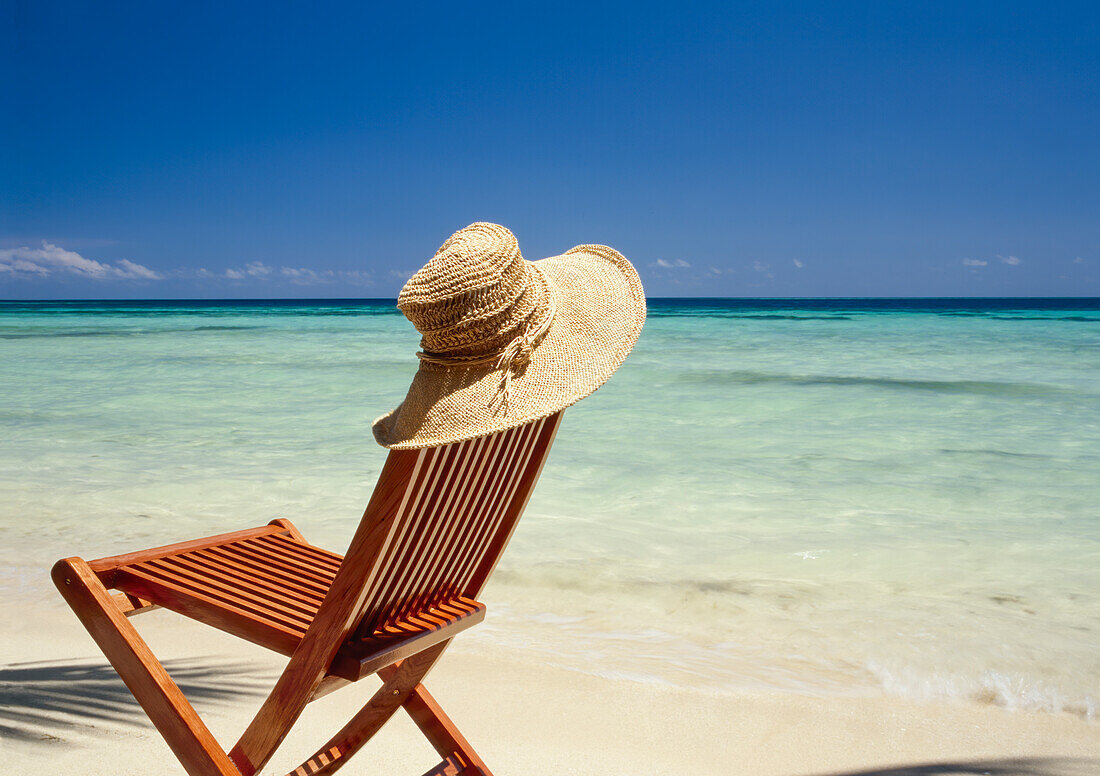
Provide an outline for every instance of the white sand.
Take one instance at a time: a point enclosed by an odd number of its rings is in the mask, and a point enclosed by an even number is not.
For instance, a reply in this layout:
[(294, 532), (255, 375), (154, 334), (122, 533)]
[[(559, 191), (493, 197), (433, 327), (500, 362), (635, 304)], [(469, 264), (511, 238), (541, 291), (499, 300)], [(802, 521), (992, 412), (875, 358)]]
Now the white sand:
[[(457, 642), (425, 682), (497, 774), (696, 774), (922, 776), (989, 773), (998, 776), (1082, 776), (1100, 773), (1100, 724), (1069, 715), (1011, 711), (979, 703), (922, 704), (886, 697), (824, 699), (789, 695), (707, 693), (603, 678), (525, 663), (470, 634), (468, 647)], [(72, 614), (60, 605), (4, 611), (10, 626), (0, 638), (0, 751), (8, 763), (25, 763), (17, 772), (55, 776), (182, 773), (176, 761), (117, 679), (101, 668), (105, 662)], [(255, 711), (282, 664), (279, 657), (167, 612), (154, 612), (133, 621), (154, 648), (169, 664), (171, 670), (186, 675), (198, 708), (221, 742), (230, 745)], [(343, 773), (423, 773), (438, 759), (402, 713), (344, 769)], [(285, 773), (341, 725), (375, 687), (366, 682), (340, 691), (312, 705), (267, 772)], [(213, 695), (227, 676), (235, 676), (238, 687), (222, 698)], [(88, 698), (99, 717), (79, 712)]]

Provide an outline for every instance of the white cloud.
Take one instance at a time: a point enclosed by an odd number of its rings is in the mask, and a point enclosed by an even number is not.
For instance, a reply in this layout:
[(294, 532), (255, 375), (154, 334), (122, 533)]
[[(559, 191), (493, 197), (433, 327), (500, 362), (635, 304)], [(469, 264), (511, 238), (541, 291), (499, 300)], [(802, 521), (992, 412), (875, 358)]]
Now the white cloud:
[(67, 271), (87, 276), (105, 276), (110, 272), (110, 266), (87, 259), (74, 252), (68, 251), (43, 240), (41, 248), (20, 247), (0, 251), (0, 262), (5, 262), (17, 271), (49, 274), (54, 270)]
[(1085, 260), (1081, 257), (1079, 256), (1075, 258), (1074, 263), (1077, 264), (1085, 264)]
[(154, 271), (142, 265), (130, 261), (126, 259), (120, 259), (117, 263), (114, 271), (121, 277), (139, 279), (160, 279), (163, 277)]
[(770, 263), (755, 260), (752, 265), (752, 268), (755, 272), (763, 274), (769, 279), (774, 278), (774, 274), (770, 270)]
[(12, 272), (22, 272), (38, 274), (44, 276), (49, 274), (50, 270), (46, 267), (24, 259), (19, 258), (15, 258), (8, 267)]
[(284, 280), (296, 285), (311, 285), (340, 282), (349, 285), (368, 286), (373, 285), (373, 276), (369, 271), (359, 270), (317, 270), (305, 267), (296, 267), (288, 266), (274, 267), (258, 261), (246, 263), (243, 267), (230, 267), (219, 273), (213, 273), (203, 267), (191, 272), (182, 269), (177, 275), (185, 277), (191, 276), (209, 280), (230, 280), (234, 281), (249, 280), (263, 282), (277, 282)]
[(325, 277), (333, 275), (331, 271), (327, 272), (324, 276), (311, 269), (305, 268), (282, 267), (280, 273), (285, 277), (290, 279), (292, 283), (302, 285), (328, 282), (329, 278)]
[(1017, 257), (1012, 255), (1006, 256), (1002, 256), (998, 255), (998, 257), (1003, 263), (1014, 266), (1021, 264), (1022, 260)]
[[(112, 263), (100, 262), (43, 240), (41, 247), (21, 247), (0, 249), (0, 275), (12, 278), (43, 278), (55, 275), (71, 275), (94, 280), (161, 280), (165, 275), (129, 259), (120, 259)], [(242, 266), (213, 271), (204, 267), (175, 269), (167, 273), (172, 278), (196, 278), (208, 281), (287, 281), (296, 285), (310, 285), (332, 283), (359, 286), (373, 286), (373, 275), (367, 270), (323, 270), (289, 266), (273, 267), (259, 261), (252, 261)]]
[(655, 266), (666, 269), (679, 269), (688, 268), (692, 265), (682, 259), (678, 259), (674, 261), (668, 261), (663, 259), (659, 259), (655, 262)]
[(282, 267), (279, 272), (296, 285), (310, 285), (328, 283), (338, 283), (367, 286), (373, 284), (373, 279), (370, 272), (357, 270), (323, 270), (319, 271), (306, 268)]
[(373, 284), (373, 276), (369, 271), (352, 270), (337, 273), (341, 279), (349, 283), (363, 285), (369, 285)]
[(965, 266), (970, 267), (983, 267), (988, 265), (988, 262), (984, 260), (967, 258), (963, 258), (961, 263)]
[(86, 258), (75, 252), (66, 250), (43, 239), (41, 248), (20, 247), (0, 250), (0, 270), (16, 275), (45, 277), (55, 273), (66, 273), (97, 280), (120, 279), (161, 279), (161, 275), (149, 268), (123, 258), (113, 265)]
[(800, 269), (804, 267), (805, 266), (803, 262), (797, 259), (793, 259), (793, 263), (795, 267)]

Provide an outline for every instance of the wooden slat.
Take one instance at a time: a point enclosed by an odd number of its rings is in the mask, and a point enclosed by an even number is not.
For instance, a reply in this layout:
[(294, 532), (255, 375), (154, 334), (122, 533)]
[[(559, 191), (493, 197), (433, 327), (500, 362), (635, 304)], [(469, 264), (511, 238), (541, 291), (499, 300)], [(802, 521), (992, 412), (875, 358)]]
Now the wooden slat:
[[(492, 484), (502, 473), (501, 466), (514, 446), (517, 438), (515, 429), (496, 435), (498, 444), (494, 446), (488, 459), (489, 469), (485, 479), (476, 487), (471, 489), (471, 495), (477, 497), (482, 494), (487, 484)], [(469, 528), (477, 523), (479, 513), (476, 499), (474, 507), (465, 511), (459, 518), (465, 527)], [(388, 613), (388, 619), (392, 620), (397, 619), (404, 615), (408, 602), (394, 602)], [(464, 541), (459, 551), (470, 551), (470, 542)]]
[(236, 547), (231, 546), (223, 548), (210, 548), (194, 554), (200, 558), (209, 558), (245, 573), (261, 575), (272, 583), (293, 590), (296, 595), (316, 601), (320, 605), (330, 585), (307, 579), (273, 563), (265, 563), (260, 559), (238, 551)]
[(274, 621), (265, 616), (222, 600), (215, 599), (193, 590), (181, 590), (167, 581), (137, 573), (128, 567), (119, 571), (116, 583), (125, 590), (146, 599), (155, 601), (164, 607), (285, 655), (291, 654), (303, 637), (305, 629)]
[(331, 674), (354, 681), (377, 672), (379, 669), (411, 656), (437, 643), (451, 638), (458, 633), (484, 620), (486, 607), (476, 601), (460, 600), (452, 602), (458, 613), (445, 612), (437, 607), (427, 611), (409, 623), (409, 628), (394, 627), (390, 633), (377, 633), (374, 638), (350, 642), (338, 652), (329, 670)]
[(391, 582), (391, 569), (395, 560), (400, 555), (399, 548), (404, 546), (404, 537), (411, 523), (412, 515), (418, 514), (420, 503), (427, 489), (428, 479), (424, 474), (433, 468), (438, 449), (423, 450), (424, 464), (405, 486), (403, 508), (401, 513), (395, 516), (394, 525), (394, 538), (374, 562), (377, 570), (374, 582), (365, 588), (363, 608), (359, 613), (357, 631), (369, 633), (373, 631), (381, 608), (384, 604), (384, 591)]
[(297, 563), (293, 557), (289, 557), (285, 554), (274, 552), (268, 548), (245, 541), (232, 546), (232, 552), (249, 556), (300, 579), (304, 582), (320, 586), (326, 590), (335, 576), (330, 573), (317, 571), (311, 567)]
[(275, 622), (280, 622), (290, 627), (299, 628), (304, 632), (313, 616), (283, 608), (253, 592), (226, 583), (209, 575), (199, 577), (191, 576), (188, 569), (166, 561), (154, 561), (126, 567), (127, 571), (155, 578), (172, 584), (182, 591), (192, 591), (212, 599), (228, 603)]
[(297, 557), (308, 557), (312, 560), (334, 571), (340, 566), (343, 559), (340, 555), (306, 543), (296, 541), (288, 537), (277, 534), (266, 536), (265, 540), (281, 546), (292, 552)]
[(457, 587), (453, 583), (455, 573), (469, 553), (475, 552), (476, 537), (480, 527), (490, 508), (490, 493), (493, 483), (499, 481), (503, 475), (502, 467), (514, 445), (518, 443), (518, 429), (507, 434), (494, 435), (493, 445), (489, 454), (479, 467), (476, 478), (462, 505), (463, 520), (460, 529), (456, 532), (452, 546), (437, 578), (436, 583), (442, 596), (458, 595)]
[(166, 559), (164, 563), (190, 575), (201, 578), (209, 584), (215, 584), (233, 591), (275, 611), (285, 612), (288, 616), (303, 617), (307, 623), (313, 618), (319, 605), (318, 601), (293, 595), (288, 587), (274, 585), (267, 581), (262, 574), (242, 574), (231, 566), (214, 563), (208, 559), (189, 554)]
[(449, 525), (448, 537), (428, 578), (428, 596), (423, 596), (413, 605), (425, 605), (433, 602), (430, 597), (434, 591), (434, 598), (442, 598), (449, 594), (447, 583), (450, 573), (468, 542), (469, 533), (475, 517), (475, 497), (481, 490), (488, 466), (496, 457), (496, 450), (508, 435), (493, 435), (476, 440), (474, 449), (470, 451), (470, 463), (461, 489), (462, 497), (453, 503), (454, 513), (443, 518)]
[(245, 546), (258, 548), (275, 558), (281, 558), (289, 562), (302, 571), (321, 579), (332, 578), (338, 568), (339, 564), (330, 565), (319, 559), (299, 554), (291, 548), (271, 540), (271, 537), (264, 536), (249, 540), (243, 543)]
[(119, 592), (112, 595), (112, 599), (115, 603), (121, 613), (128, 617), (161, 608), (159, 606), (125, 593)]
[(562, 419), (562, 411), (546, 419), (529, 460), (522, 485), (513, 496), (509, 511), (503, 525), (484, 554), (481, 562), (470, 578), (465, 581), (459, 591), (470, 597), (478, 597), (503, 554), (526, 507), (548, 457)]
[(414, 597), (425, 570), (439, 554), (440, 536), (446, 531), (446, 521), (449, 516), (452, 503), (456, 500), (463, 473), (467, 465), (469, 452), (472, 447), (471, 442), (462, 442), (448, 446), (448, 454), (445, 460), (445, 475), (437, 486), (434, 500), (426, 506), (419, 523), (423, 527), (410, 552), (405, 557), (398, 584), (393, 588), (387, 608), (389, 612), (386, 619), (398, 620), (407, 618), (410, 613), (410, 600)]
[(490, 509), (489, 505), (480, 499), (488, 485), (497, 485), (508, 479), (510, 470), (508, 463), (518, 450), (523, 448), (527, 427), (520, 427), (501, 434), (501, 444), (491, 462), (499, 465), (494, 474), (492, 470), (480, 469), (476, 487), (471, 488), (462, 501), (459, 513), (449, 521), (457, 525), (450, 541), (431, 570), (431, 574), (418, 599), (412, 602), (412, 606), (423, 605), (433, 598), (454, 594), (455, 587), (452, 583), (456, 569), (461, 567), (467, 556), (478, 551), (478, 540), (479, 528), (488, 517)]
[(514, 491), (513, 483), (530, 454), (535, 423), (524, 428), (523, 444), (518, 446), (511, 454), (508, 463), (507, 476), (502, 476), (496, 484), (491, 501), (487, 504), (485, 517), (471, 543), (471, 551), (466, 553), (462, 563), (456, 570), (452, 583), (459, 592), (465, 588), (464, 580), (483, 554), (486, 544), (490, 541), (508, 506), (508, 498)]
[(176, 543), (155, 548), (97, 559), (88, 562), (88, 566), (98, 574), (122, 566), (201, 548), (228, 543), (284, 531), (280, 526), (269, 525), (261, 527), (232, 532), (200, 539)]
[(394, 542), (392, 553), (380, 571), (379, 577), (382, 582), (372, 594), (373, 605), (369, 615), (370, 620), (374, 621), (386, 615), (397, 590), (402, 583), (406, 572), (409, 554), (415, 546), (415, 542), (438, 495), (436, 489), (441, 477), (447, 469), (447, 459), (454, 456), (454, 445), (427, 451), (428, 458), (425, 468), (420, 474), (420, 483), (415, 503), (405, 516), (400, 529), (400, 539)]
[[(282, 537), (278, 549), (268, 548), (263, 541), (254, 547), (257, 535), (254, 531), (230, 533), (234, 539), (222, 545), (211, 545), (210, 539), (169, 546), (172, 550), (189, 549), (123, 566), (113, 572), (115, 586), (128, 595), (141, 597), (287, 655), (292, 653), (314, 619), (335, 574), (316, 570), (313, 563), (322, 551), (296, 543), (292, 533)], [(147, 558), (148, 553), (139, 553), (137, 557)]]

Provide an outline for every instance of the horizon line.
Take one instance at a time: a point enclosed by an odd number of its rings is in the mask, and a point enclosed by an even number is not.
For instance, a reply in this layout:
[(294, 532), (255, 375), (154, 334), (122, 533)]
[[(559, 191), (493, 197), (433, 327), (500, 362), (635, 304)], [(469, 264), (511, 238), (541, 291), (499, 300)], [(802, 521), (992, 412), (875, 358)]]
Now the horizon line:
[[(716, 301), (818, 301), (949, 300), (1100, 300), (1100, 296), (1087, 295), (1033, 296), (968, 295), (964, 296), (895, 296), (884, 295), (880, 296), (645, 296), (647, 301), (711, 300)], [(0, 299), (0, 304), (17, 303), (145, 302), (181, 303), (186, 302), (356, 302), (397, 303), (397, 297), (114, 297), (81, 297), (77, 298), (22, 298)]]

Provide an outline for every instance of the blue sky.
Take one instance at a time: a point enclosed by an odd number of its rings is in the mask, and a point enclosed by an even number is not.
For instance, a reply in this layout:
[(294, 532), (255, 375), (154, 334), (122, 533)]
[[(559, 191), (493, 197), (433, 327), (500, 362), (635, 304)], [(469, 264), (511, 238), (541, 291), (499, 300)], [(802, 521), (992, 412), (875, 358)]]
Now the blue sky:
[(391, 297), (451, 232), (475, 220), (497, 221), (514, 230), (526, 257), (534, 260), (589, 241), (613, 245), (635, 263), (651, 296), (1100, 295), (1100, 6), (1094, 3), (955, 3), (475, 4), (190, 3), (186, 5), (5, 0), (1, 33), (0, 298)]

